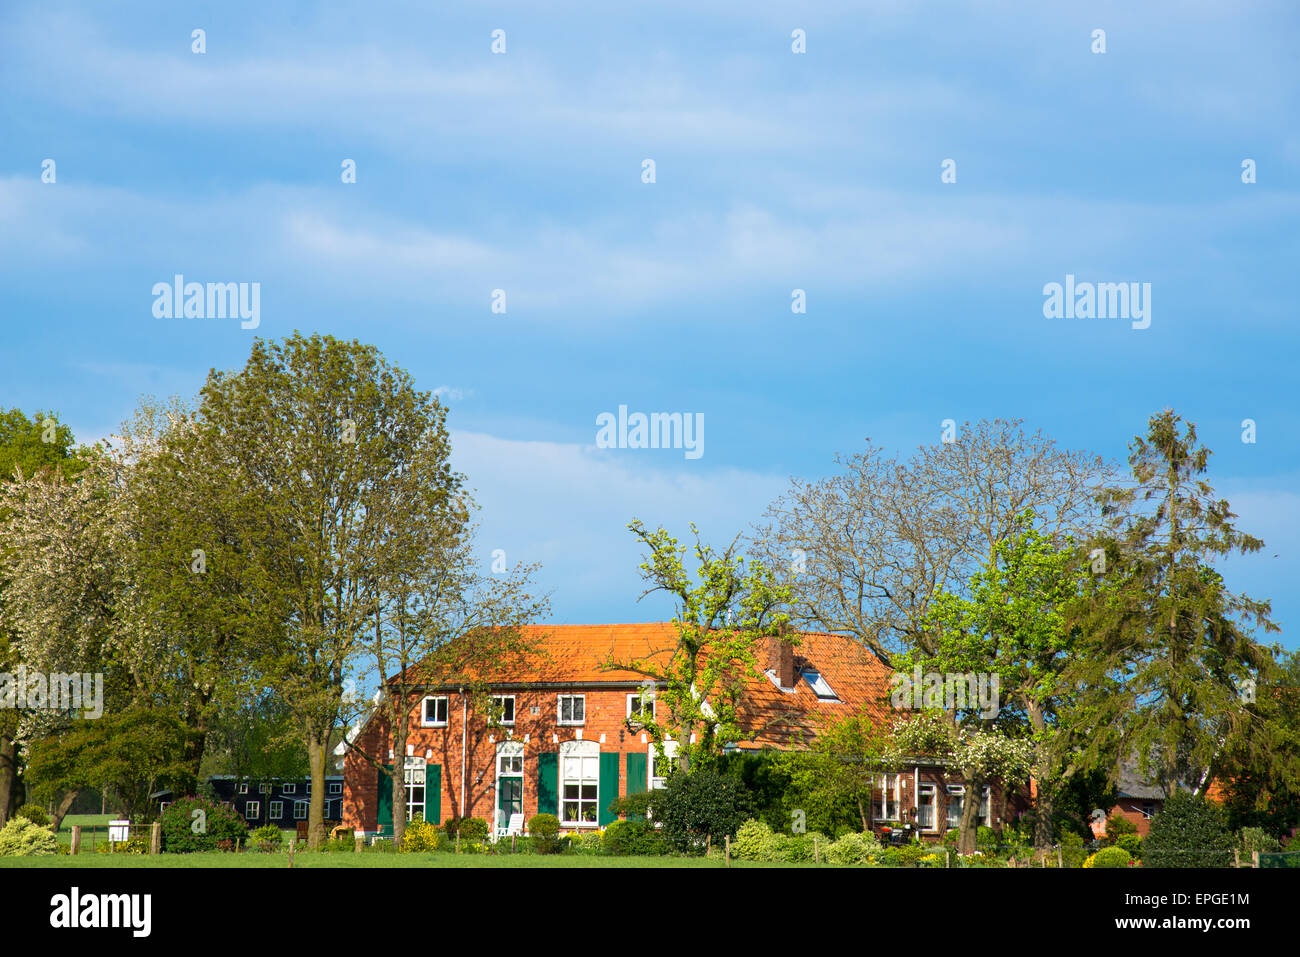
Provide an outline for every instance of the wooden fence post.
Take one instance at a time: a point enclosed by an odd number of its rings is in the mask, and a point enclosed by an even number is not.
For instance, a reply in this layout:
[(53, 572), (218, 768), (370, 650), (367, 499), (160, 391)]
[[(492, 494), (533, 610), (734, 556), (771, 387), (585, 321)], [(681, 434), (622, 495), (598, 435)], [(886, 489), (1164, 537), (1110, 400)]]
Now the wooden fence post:
[(156, 855), (161, 854), (162, 850), (162, 839), (161, 822), (156, 821), (151, 824), (150, 847), (150, 855)]
[(360, 831), (356, 831), (354, 836), (355, 852), (360, 853), (362, 852), (364, 844), (364, 832)]
[(945, 868), (951, 868), (950, 857), (950, 851), (945, 846)]
[(1063, 870), (1063, 856), (1062, 849), (1059, 845), (1057, 848), (1058, 868)]
[(1259, 868), (1260, 864), (1260, 853), (1257, 849), (1251, 852), (1252, 860), (1252, 868)]
[(1234, 860), (1234, 868), (1240, 868), (1241, 865), (1240, 860), (1240, 853), (1238, 848), (1234, 848), (1233, 852)]
[(288, 867), (292, 869), (293, 863), (293, 857), (296, 845), (296, 837), (290, 839), (288, 851)]
[(815, 863), (818, 864), (820, 863), (819, 849), (819, 838), (815, 833), (814, 838), (814, 853)]
[(729, 868), (730, 865), (730, 839), (729, 835), (725, 835), (724, 840), (724, 865)]

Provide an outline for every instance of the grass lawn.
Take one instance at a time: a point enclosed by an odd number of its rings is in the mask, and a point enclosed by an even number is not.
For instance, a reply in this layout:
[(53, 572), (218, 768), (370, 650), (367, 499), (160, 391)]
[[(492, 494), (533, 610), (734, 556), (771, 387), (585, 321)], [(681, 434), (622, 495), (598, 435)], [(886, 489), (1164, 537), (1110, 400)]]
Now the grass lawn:
[[(724, 863), (716, 858), (672, 857), (617, 857), (562, 855), (458, 855), (444, 852), (403, 854), (334, 852), (295, 854), (293, 868), (538, 868), (674, 868), (722, 868)], [(38, 867), (43, 868), (79, 867), (100, 868), (287, 868), (288, 853), (232, 853), (206, 852), (189, 854), (133, 855), (81, 854), (75, 857), (61, 855), (42, 857), (0, 858), (0, 868)], [(779, 865), (732, 861), (732, 867), (816, 867), (812, 863)]]

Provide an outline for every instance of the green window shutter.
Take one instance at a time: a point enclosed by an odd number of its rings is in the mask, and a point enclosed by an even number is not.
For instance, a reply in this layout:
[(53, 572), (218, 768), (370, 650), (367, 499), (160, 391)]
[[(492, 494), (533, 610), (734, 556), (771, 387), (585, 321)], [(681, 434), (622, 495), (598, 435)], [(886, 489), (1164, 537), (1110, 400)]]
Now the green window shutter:
[(439, 824), (441, 820), (441, 765), (431, 764), (426, 766), (425, 821), (434, 824)]
[[(382, 770), (377, 772), (378, 778), (377, 826), (381, 828), (386, 826), (391, 830), (393, 823), (393, 782), (390, 774)], [(391, 773), (393, 765), (385, 765), (385, 769)]]
[(537, 765), (537, 794), (538, 806), (537, 813), (546, 813), (558, 816), (558, 753), (543, 753), (538, 756)]
[(598, 824), (603, 827), (617, 819), (617, 815), (609, 809), (609, 805), (619, 796), (619, 760), (620, 756), (618, 752), (600, 753), (599, 766)]
[[(629, 752), (627, 756), (627, 795), (646, 792), (648, 788), (648, 755), (644, 752)], [(635, 820), (644, 820), (644, 815), (633, 815)]]

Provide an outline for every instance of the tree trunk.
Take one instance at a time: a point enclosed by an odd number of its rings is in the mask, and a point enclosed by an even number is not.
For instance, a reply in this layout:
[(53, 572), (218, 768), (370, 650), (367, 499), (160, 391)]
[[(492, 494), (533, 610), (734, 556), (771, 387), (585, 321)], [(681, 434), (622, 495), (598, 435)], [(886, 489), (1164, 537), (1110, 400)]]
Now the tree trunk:
[(64, 818), (80, 793), (80, 789), (75, 789), (64, 793), (53, 809), (51, 816), (51, 829), (57, 833)]
[(958, 853), (963, 856), (973, 854), (976, 849), (976, 844), (979, 806), (981, 801), (982, 783), (975, 780), (966, 781), (962, 815), (959, 824)]
[(400, 846), (406, 828), (408, 795), (405, 780), (405, 764), (406, 746), (408, 734), (405, 726), (406, 722), (399, 719), (394, 735), (393, 744), (394, 757), (392, 775), (392, 788), (393, 836), (394, 846)]
[(309, 733), (306, 743), (308, 754), (312, 787), (309, 808), (308, 835), (308, 848), (316, 851), (326, 840), (324, 822), (325, 773), (327, 737), (323, 740), (315, 731)]
[(1052, 818), (1054, 802), (1053, 796), (1045, 787), (1041, 780), (1038, 784), (1038, 792), (1035, 804), (1034, 847), (1038, 849), (1045, 849), (1051, 847), (1053, 843), (1053, 835)]
[(6, 734), (0, 734), (0, 827), (4, 826), (13, 810), (17, 772), (17, 748), (15, 740)]

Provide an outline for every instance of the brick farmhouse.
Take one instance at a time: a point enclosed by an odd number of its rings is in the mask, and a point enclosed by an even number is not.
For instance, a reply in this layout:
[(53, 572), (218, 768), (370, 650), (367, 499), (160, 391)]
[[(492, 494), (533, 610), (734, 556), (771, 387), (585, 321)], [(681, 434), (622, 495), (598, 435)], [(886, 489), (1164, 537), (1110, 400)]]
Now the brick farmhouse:
[[(390, 768), (403, 759), (408, 790), (408, 818), (440, 823), (452, 817), (484, 817), (494, 835), (503, 834), (513, 815), (556, 814), (566, 832), (603, 827), (615, 818), (608, 806), (614, 798), (664, 785), (663, 758), (635, 720), (642, 708), (653, 708), (653, 697), (642, 674), (609, 667), (609, 662), (667, 659), (677, 638), (671, 623), (533, 626), (529, 629), (540, 650), (537, 668), (488, 675), (492, 720), (462, 687), (433, 685), (422, 687), (412, 699), (407, 755), (395, 756), (384, 710), (377, 710), (351, 734), (356, 746)], [(764, 672), (745, 687), (742, 723), (747, 739), (734, 745), (740, 750), (807, 748), (822, 724), (864, 711), (880, 724), (887, 723), (891, 672), (858, 643), (841, 635), (800, 633), (796, 642), (772, 640)], [(872, 828), (912, 823), (924, 839), (937, 840), (958, 821), (966, 795), (959, 776), (936, 763), (919, 760), (899, 773), (882, 775), (870, 809)], [(345, 746), (343, 824), (369, 833), (392, 833), (392, 779)], [(979, 796), (981, 824), (998, 825), (1007, 810), (999, 788)]]

